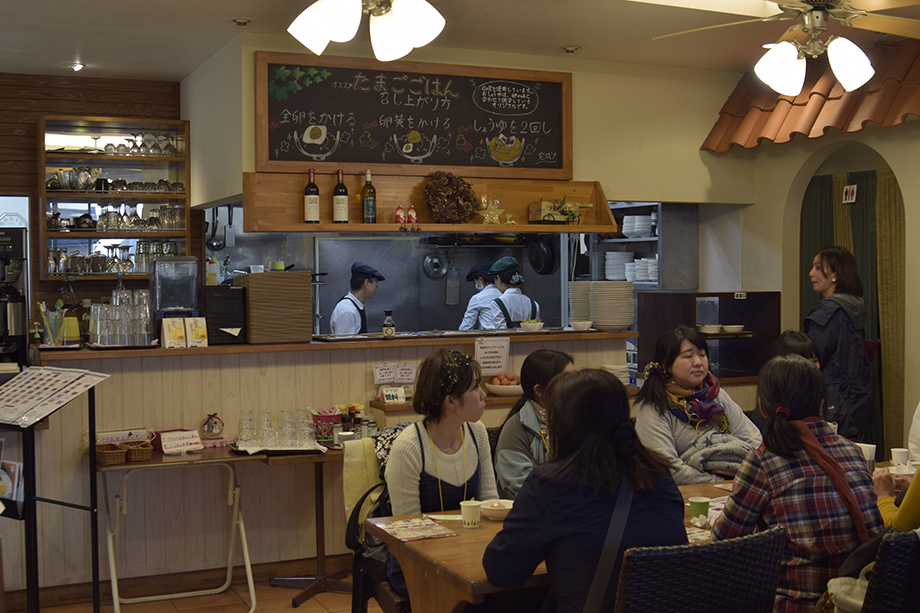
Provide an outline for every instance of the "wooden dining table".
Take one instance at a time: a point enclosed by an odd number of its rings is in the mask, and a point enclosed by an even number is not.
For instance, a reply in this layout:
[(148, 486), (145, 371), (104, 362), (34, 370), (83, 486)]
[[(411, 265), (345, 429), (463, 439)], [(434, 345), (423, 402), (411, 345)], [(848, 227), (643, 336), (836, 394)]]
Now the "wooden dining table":
[[(486, 547), (501, 529), (503, 522), (482, 517), (480, 527), (475, 529), (463, 528), (460, 520), (436, 520), (441, 524), (457, 533), (456, 537), (426, 539), (403, 542), (381, 529), (378, 525), (396, 520), (417, 517), (422, 515), (403, 516), (366, 519), (364, 526), (366, 531), (385, 542), (402, 567), (413, 610), (429, 613), (457, 613), (470, 603), (481, 603), (487, 594), (508, 591), (489, 582), (482, 564), (482, 558)], [(715, 487), (715, 483), (685, 485), (679, 488), (685, 502), (692, 496), (715, 498), (728, 495), (728, 491)], [(545, 563), (541, 563), (530, 578), (518, 590), (550, 584)], [(689, 526), (689, 507), (685, 506), (685, 525)], [(460, 516), (458, 509), (445, 514)]]

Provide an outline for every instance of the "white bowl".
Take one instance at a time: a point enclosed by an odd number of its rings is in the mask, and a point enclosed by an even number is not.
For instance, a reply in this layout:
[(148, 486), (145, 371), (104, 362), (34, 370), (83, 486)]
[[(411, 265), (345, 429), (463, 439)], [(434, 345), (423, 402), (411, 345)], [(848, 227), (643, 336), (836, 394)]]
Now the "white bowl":
[(526, 322), (522, 322), (521, 327), (524, 331), (529, 332), (535, 332), (540, 331), (543, 327), (543, 322), (531, 323)]
[(744, 325), (722, 325), (722, 331), (730, 333), (741, 333), (744, 329)]
[(484, 386), (489, 393), (499, 396), (519, 396), (523, 395), (523, 390), (521, 385), (493, 385), (489, 383), (483, 383)]
[(699, 325), (699, 331), (704, 334), (711, 334), (720, 332), (721, 326), (717, 324), (715, 325)]
[[(481, 502), (481, 513), (486, 517), (493, 520), (504, 520), (513, 505), (514, 500), (502, 499), (492, 499)], [(504, 508), (492, 508), (493, 503), (503, 505)]]
[(573, 329), (581, 331), (588, 330), (591, 328), (593, 322), (590, 320), (583, 320), (581, 321), (571, 321), (570, 324)]

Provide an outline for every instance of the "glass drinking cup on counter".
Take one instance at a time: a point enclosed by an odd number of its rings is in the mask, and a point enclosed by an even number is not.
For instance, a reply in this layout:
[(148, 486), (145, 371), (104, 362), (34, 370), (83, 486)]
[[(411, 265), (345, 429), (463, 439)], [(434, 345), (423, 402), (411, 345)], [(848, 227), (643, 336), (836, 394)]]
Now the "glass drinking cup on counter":
[(311, 415), (307, 409), (299, 408), (294, 410), (295, 420), (295, 436), (298, 447), (304, 447), (311, 446), (315, 440)]
[(271, 411), (260, 411), (258, 415), (257, 430), (257, 437), (259, 445), (262, 449), (268, 449), (274, 447), (275, 443), (275, 433), (272, 422)]
[(278, 446), (284, 448), (292, 448), (296, 446), (295, 429), (295, 425), (293, 412), (289, 410), (282, 410), (280, 413), (280, 438)]
[(243, 446), (250, 443), (254, 440), (255, 432), (254, 434), (253, 413), (252, 409), (243, 409), (239, 411), (239, 422), (237, 438), (237, 442), (238, 446)]

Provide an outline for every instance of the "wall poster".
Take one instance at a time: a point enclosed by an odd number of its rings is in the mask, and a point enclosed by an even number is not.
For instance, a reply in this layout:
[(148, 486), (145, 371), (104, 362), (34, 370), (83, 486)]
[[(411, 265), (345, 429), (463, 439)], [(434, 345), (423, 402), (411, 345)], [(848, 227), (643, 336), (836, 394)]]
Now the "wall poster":
[(572, 179), (571, 104), (571, 73), (562, 73), (405, 62), (380, 63), (374, 60), (256, 52), (256, 169), (261, 172), (304, 172), (309, 167), (328, 173), (340, 168), (353, 174), (370, 168), (376, 172), (394, 175), (426, 175), (436, 170), (447, 170), (467, 177), (532, 178), (566, 180)]

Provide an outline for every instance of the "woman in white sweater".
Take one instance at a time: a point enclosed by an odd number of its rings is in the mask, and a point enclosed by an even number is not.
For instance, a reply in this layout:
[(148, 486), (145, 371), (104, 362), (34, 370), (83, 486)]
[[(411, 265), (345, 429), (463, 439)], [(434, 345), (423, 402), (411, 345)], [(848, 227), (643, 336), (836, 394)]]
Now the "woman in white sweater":
[[(463, 500), (485, 500), (498, 497), (487, 432), (480, 420), (485, 408), (485, 392), (480, 388), (481, 373), (479, 364), (469, 356), (457, 351), (442, 349), (421, 361), (412, 405), (415, 412), (424, 416), (423, 420), (403, 430), (392, 446), (386, 466), (386, 479), (393, 515), (455, 511)], [(388, 556), (388, 578), (396, 591), (408, 594), (395, 558)]]

